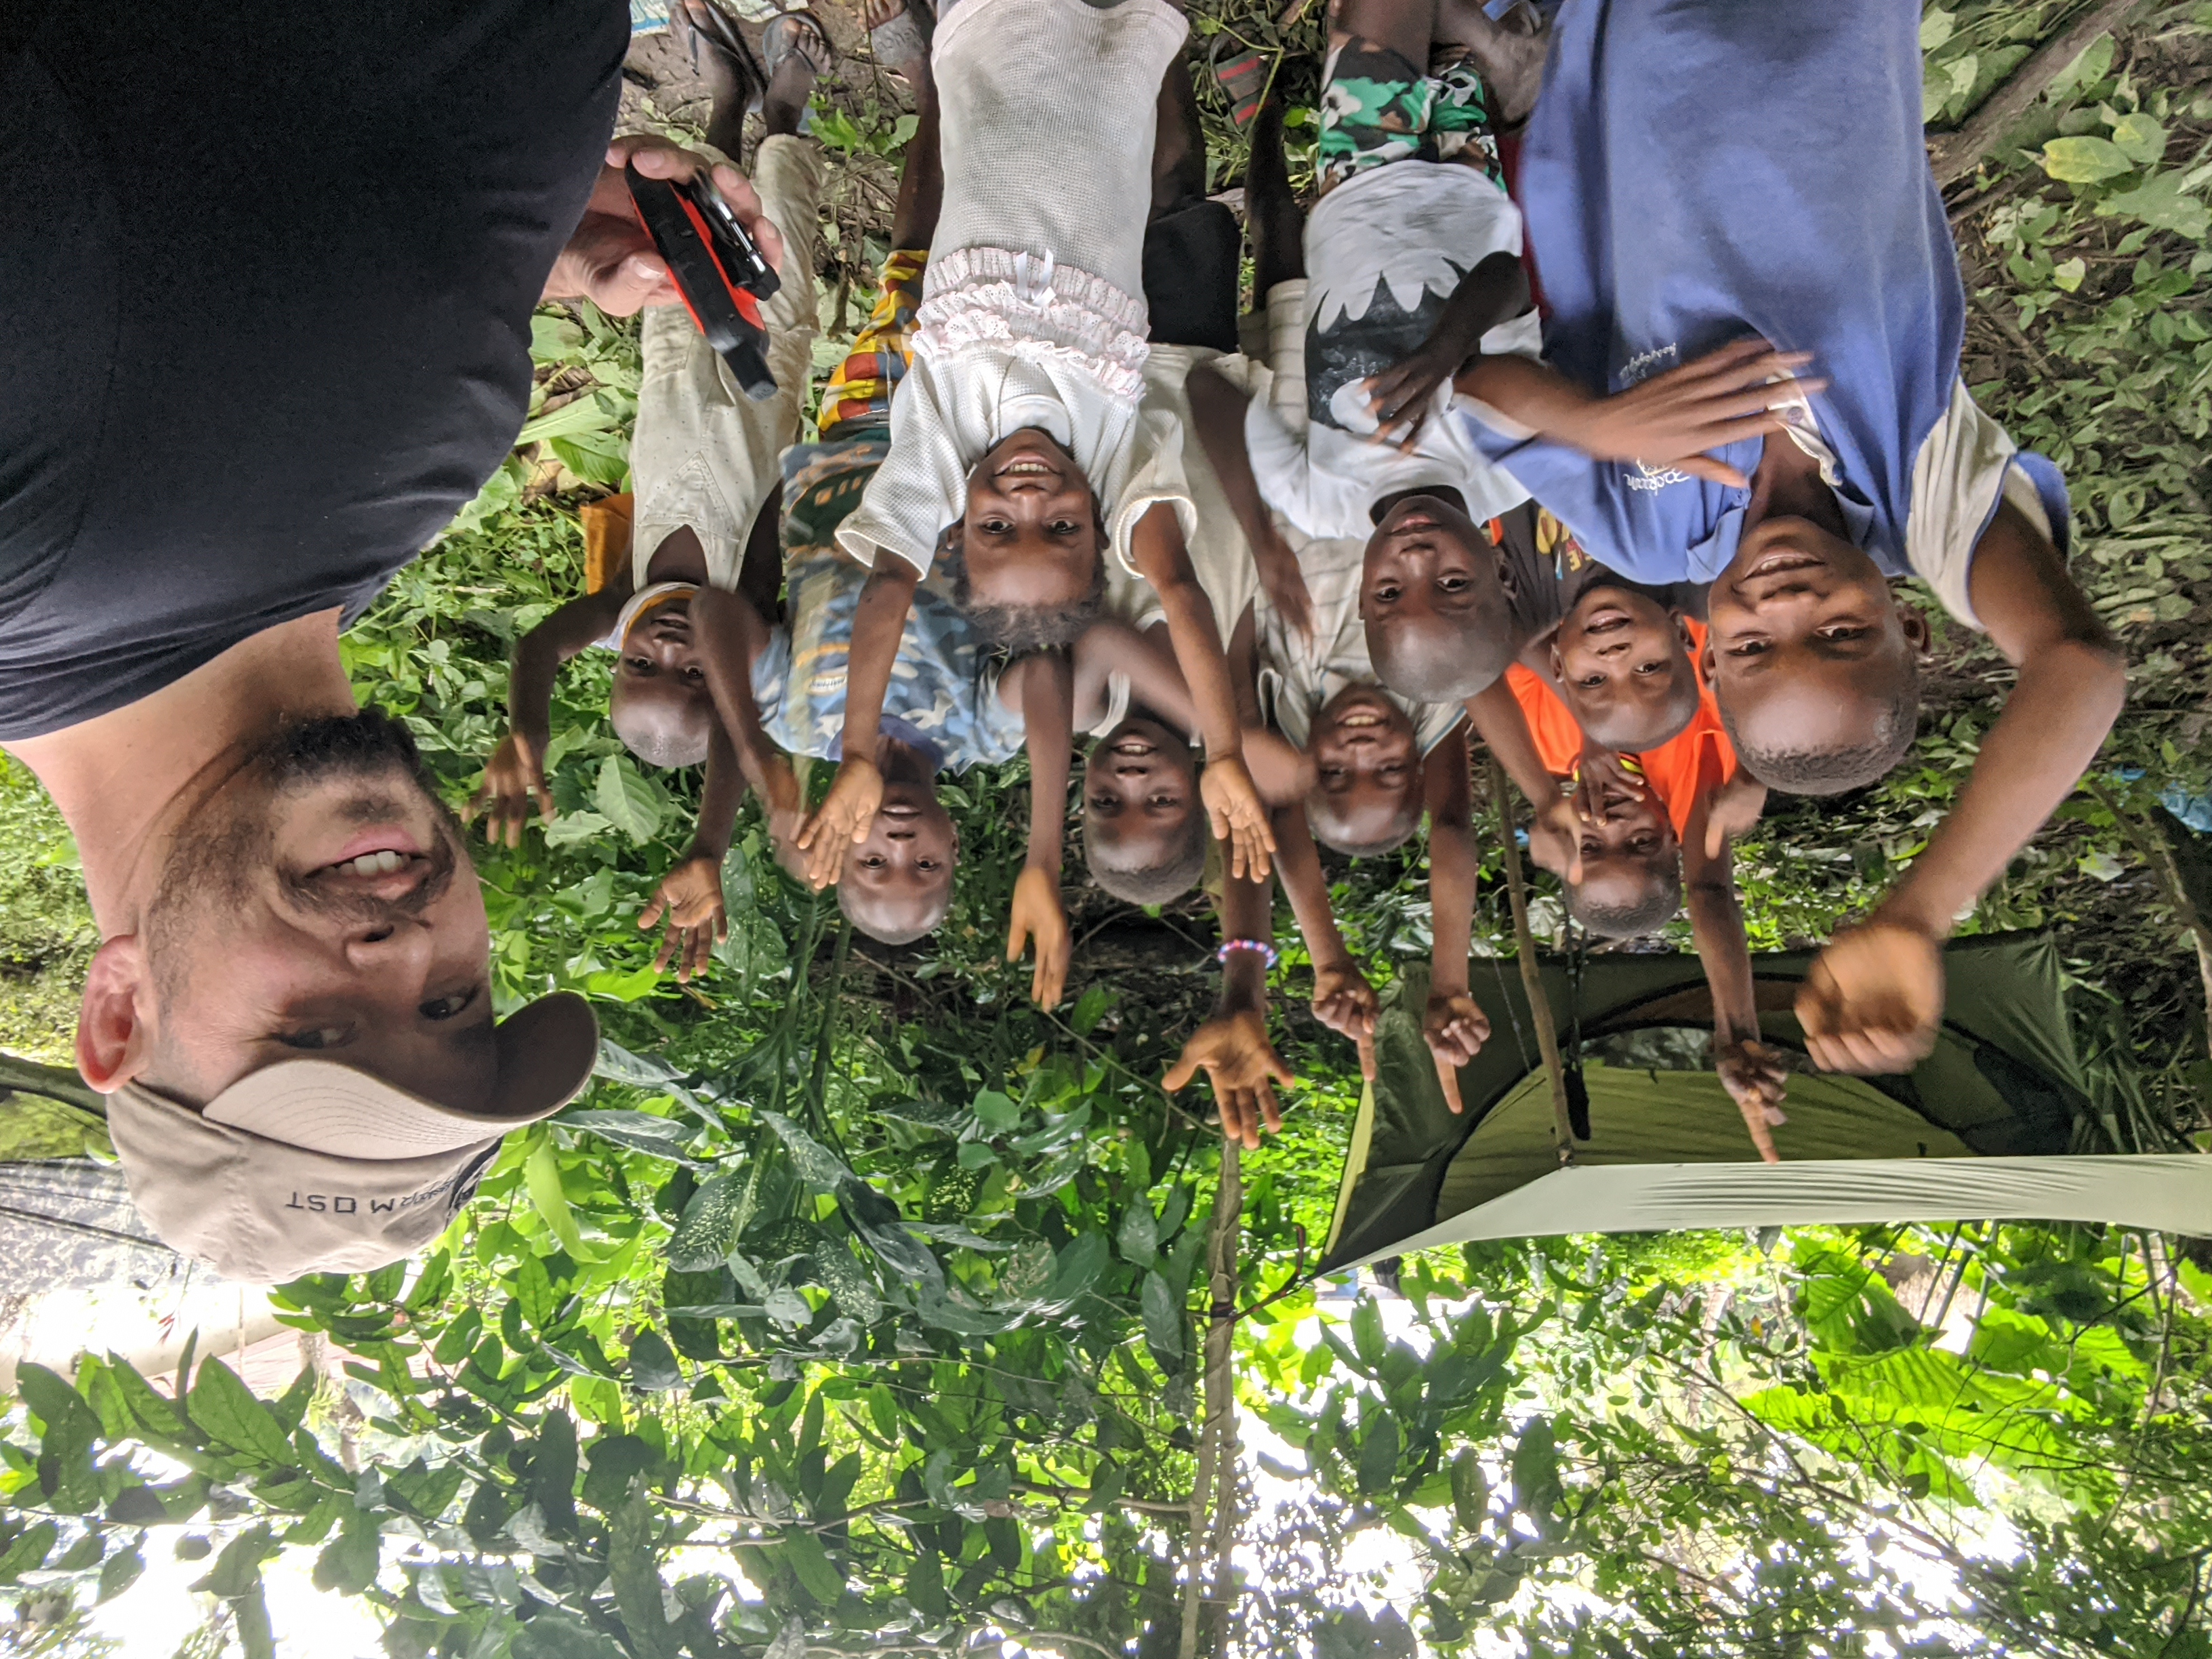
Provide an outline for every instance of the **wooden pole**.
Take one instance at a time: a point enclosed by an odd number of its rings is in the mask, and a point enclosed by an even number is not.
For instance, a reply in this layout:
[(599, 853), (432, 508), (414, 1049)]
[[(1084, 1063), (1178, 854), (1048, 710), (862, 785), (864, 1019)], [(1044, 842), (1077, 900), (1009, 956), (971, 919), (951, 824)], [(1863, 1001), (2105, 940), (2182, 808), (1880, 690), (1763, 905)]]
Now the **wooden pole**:
[[(1202, 1370), (1204, 1397), (1196, 1476), (1191, 1493), (1178, 1659), (1197, 1659), (1202, 1603), (1226, 1596), (1226, 1559), (1233, 1542), (1234, 1466), (1237, 1445), (1232, 1357), (1242, 1207), (1241, 1144), (1224, 1137), (1218, 1182), (1206, 1241), (1209, 1311), (1203, 1340)], [(1213, 1627), (1220, 1629), (1226, 1613), (1217, 1612)], [(1211, 1589), (1207, 1583), (1209, 1565), (1215, 1568)], [(1210, 1565), (1208, 1543), (1212, 1543), (1215, 1561)], [(1217, 1501), (1217, 1486), (1228, 1501)]]
[(1489, 758), (1489, 780), (1507, 878), (1521, 976), (1550, 1085), (1554, 1124), (1554, 1151), (1562, 1167), (1573, 1164), (1573, 1141), (1564, 1067), (1528, 918), (1527, 883), (1517, 844), (1508, 780), (1494, 754)]

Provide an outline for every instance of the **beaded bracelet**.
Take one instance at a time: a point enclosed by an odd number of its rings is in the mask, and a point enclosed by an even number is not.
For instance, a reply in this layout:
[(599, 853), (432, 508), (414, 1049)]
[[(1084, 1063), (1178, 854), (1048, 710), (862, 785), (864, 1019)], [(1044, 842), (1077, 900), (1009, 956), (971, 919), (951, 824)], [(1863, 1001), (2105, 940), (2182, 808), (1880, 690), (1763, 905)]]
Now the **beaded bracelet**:
[(1223, 943), (1213, 954), (1217, 963), (1225, 966), (1231, 953), (1239, 951), (1255, 951), (1264, 956), (1267, 968), (1271, 971), (1279, 962), (1279, 953), (1272, 945), (1263, 941), (1244, 939), (1232, 939)]

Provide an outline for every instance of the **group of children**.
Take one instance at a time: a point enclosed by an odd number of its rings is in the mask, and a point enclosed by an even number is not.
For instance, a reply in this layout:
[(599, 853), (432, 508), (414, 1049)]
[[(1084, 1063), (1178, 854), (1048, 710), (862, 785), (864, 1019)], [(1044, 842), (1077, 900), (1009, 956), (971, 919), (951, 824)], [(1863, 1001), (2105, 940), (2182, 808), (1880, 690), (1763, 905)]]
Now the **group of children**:
[[(1911, 745), (1928, 623), (1893, 579), (1916, 575), (1959, 623), (1988, 631), (2020, 676), (1952, 816), (1866, 922), (1830, 943), (1797, 999), (1811, 1058), (1826, 1068), (1893, 1073), (1927, 1052), (1942, 1013), (1941, 941), (2079, 778), (2124, 693), (2121, 658), (2066, 572), (2063, 481), (1976, 407), (1959, 378), (1964, 295), (1921, 141), (1917, 6), (1749, 0), (1664, 6), (1568, 0), (1553, 21), (1469, 0), (1333, 0), (1311, 208), (1292, 194), (1277, 98), (1249, 98), (1243, 220), (1210, 198), (1180, 9), (1155, 0), (868, 0), (875, 54), (911, 86), (918, 113), (874, 313), (823, 392), (815, 442), (799, 443), (822, 162), (789, 94), (827, 64), (827, 38), (800, 13), (784, 21), (751, 179), (785, 247), (783, 292), (768, 311), (780, 396), (750, 405), (679, 309), (647, 321), (629, 565), (521, 642), (512, 688), (514, 732), (490, 764), (480, 803), (510, 838), (538, 801), (554, 671), (594, 643), (613, 647), (612, 723), (641, 761), (708, 768), (696, 842), (645, 915), (684, 974), (700, 969), (725, 925), (718, 873), (743, 790), (759, 793), (781, 855), (874, 939), (912, 940), (945, 916), (960, 849), (935, 775), (1029, 754), (1030, 843), (1010, 917), (1009, 959), (1035, 943), (1036, 1000), (1058, 1000), (1071, 949), (1059, 893), (1066, 783), (1076, 733), (1089, 735), (1078, 818), (1092, 878), (1132, 903), (1164, 902), (1198, 885), (1219, 842), (1223, 996), (1167, 1085), (1208, 1073), (1226, 1132), (1255, 1145), (1285, 1075), (1264, 1019), (1277, 871), (1313, 963), (1316, 1014), (1370, 1053), (1377, 1000), (1334, 924), (1316, 845), (1373, 855), (1427, 830), (1435, 941), (1424, 1029), (1446, 1085), (1488, 1033), (1467, 972), (1475, 883), (1469, 732), (1534, 805), (1530, 846), (1592, 934), (1648, 934), (1686, 905), (1714, 996), (1717, 1064), (1762, 1156), (1775, 1158), (1785, 1066), (1763, 1043), (1729, 853), (1772, 787), (1820, 795), (1879, 780)], [(746, 94), (706, 0), (683, 0), (675, 18), (724, 76), (719, 126)], [(789, 757), (835, 761), (835, 781), (810, 815)], [(1248, 235), (1255, 304), (1239, 307)]]

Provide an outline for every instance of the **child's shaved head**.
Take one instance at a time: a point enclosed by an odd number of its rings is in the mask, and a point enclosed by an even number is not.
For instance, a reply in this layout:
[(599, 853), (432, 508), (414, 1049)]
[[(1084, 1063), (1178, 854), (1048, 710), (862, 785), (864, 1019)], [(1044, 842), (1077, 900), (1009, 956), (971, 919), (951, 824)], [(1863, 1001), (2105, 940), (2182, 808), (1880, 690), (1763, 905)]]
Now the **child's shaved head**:
[(1875, 781), (1893, 768), (1915, 740), (1918, 714), (1918, 656), (1929, 640), (1925, 620), (1894, 597), (1884, 575), (1863, 550), (1804, 519), (1771, 517), (1744, 535), (1735, 556), (1711, 588), (1707, 667), (1726, 730), (1747, 772), (1771, 787), (1808, 795), (1832, 795)]
[(1457, 702), (1488, 689), (1512, 659), (1516, 651), (1507, 554), (1489, 542), (1458, 504), (1452, 491), (1406, 496), (1388, 507), (1366, 548), (1360, 606), (1371, 662), (1381, 682), (1403, 696), (1426, 702)]
[(893, 779), (885, 783), (883, 800), (866, 840), (848, 849), (838, 887), (839, 908), (859, 931), (884, 944), (903, 945), (934, 931), (949, 910), (958, 850), (958, 835), (931, 783)]
[(1199, 799), (1196, 767), (1188, 744), (1157, 721), (1140, 714), (1126, 720), (1094, 744), (1085, 762), (1083, 793), (1083, 826), (1086, 863), (1100, 888), (1129, 903), (1145, 905), (1164, 903), (1191, 890), (1202, 878), (1208, 839), (1208, 822)]
[(1568, 913), (1590, 932), (1607, 938), (1636, 938), (1655, 932), (1674, 917), (1681, 902), (1680, 848), (1663, 805), (1647, 794), (1640, 799), (1603, 768), (1586, 766), (1578, 789), (1583, 815), (1578, 837), (1583, 878), (1565, 890)]
[(1305, 799), (1309, 824), (1316, 841), (1352, 856), (1370, 856), (1391, 850), (1410, 838), (1418, 827), (1424, 799), (1424, 768), (1411, 718), (1376, 686), (1352, 685), (1339, 692), (1315, 715), (1307, 748), (1316, 769), (1316, 785)]
[(1607, 580), (1588, 587), (1560, 623), (1550, 649), (1551, 668), (1576, 722), (1590, 740), (1616, 752), (1634, 753), (1657, 748), (1685, 730), (1697, 712), (1699, 690), (1686, 622), (1679, 612), (1632, 583)]
[(992, 642), (1018, 652), (1069, 644), (1097, 615), (1104, 593), (1107, 537), (1101, 505), (1084, 471), (1068, 452), (1042, 430), (1024, 428), (995, 446), (969, 471), (966, 509), (947, 532), (947, 552), (956, 603)]
[(678, 595), (651, 606), (635, 617), (621, 643), (610, 696), (610, 719), (615, 732), (632, 754), (647, 765), (662, 768), (686, 767), (704, 762), (716, 718), (696, 650), (687, 595)]

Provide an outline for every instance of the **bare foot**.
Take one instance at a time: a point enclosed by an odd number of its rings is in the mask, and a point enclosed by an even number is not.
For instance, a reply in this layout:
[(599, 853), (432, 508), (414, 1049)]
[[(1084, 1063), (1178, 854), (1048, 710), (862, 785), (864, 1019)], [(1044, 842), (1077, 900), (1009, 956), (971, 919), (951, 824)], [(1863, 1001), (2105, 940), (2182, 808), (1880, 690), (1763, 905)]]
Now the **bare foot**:
[(878, 64), (914, 86), (927, 69), (927, 41), (907, 9), (905, 0), (866, 0), (862, 9), (862, 20), (870, 31), (872, 49)]
[(834, 50), (823, 27), (810, 12), (799, 9), (771, 19), (763, 33), (763, 52), (769, 79), (761, 110), (769, 135), (797, 133), (817, 78), (835, 65)]

